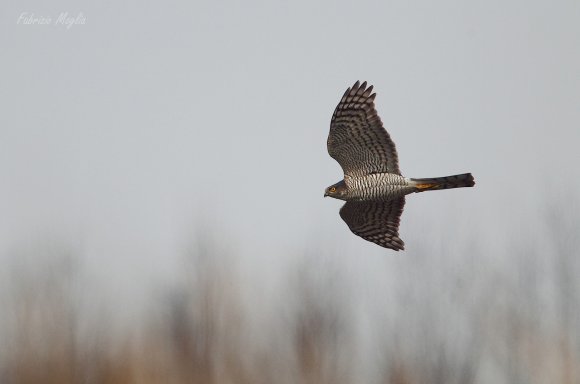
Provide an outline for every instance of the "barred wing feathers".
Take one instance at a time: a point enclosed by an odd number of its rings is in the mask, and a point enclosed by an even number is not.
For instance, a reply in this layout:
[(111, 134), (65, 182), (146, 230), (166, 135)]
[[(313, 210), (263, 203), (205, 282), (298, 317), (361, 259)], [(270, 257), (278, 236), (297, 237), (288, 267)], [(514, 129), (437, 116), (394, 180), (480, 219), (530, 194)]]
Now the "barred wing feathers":
[(374, 105), (376, 94), (372, 92), (373, 86), (367, 87), (366, 81), (361, 84), (357, 81), (353, 86), (346, 91), (336, 108), (332, 117), (327, 144), (329, 154), (341, 165), (345, 175), (363, 175), (386, 172), (400, 175), (397, 152), (394, 143), (383, 126)]
[(398, 228), (399, 230), (400, 219), (406, 199), (403, 197), (397, 199), (386, 201), (349, 201), (344, 204), (340, 211), (340, 215), (349, 227), (352, 232), (366, 240), (377, 244), (383, 247), (395, 250), (404, 250), (404, 243), (399, 237)]

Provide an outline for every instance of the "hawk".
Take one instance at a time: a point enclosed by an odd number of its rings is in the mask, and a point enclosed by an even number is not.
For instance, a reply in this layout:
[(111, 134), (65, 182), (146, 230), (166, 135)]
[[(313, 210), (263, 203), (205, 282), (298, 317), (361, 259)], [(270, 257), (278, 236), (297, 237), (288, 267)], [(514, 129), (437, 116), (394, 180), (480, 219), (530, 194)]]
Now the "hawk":
[(328, 152), (342, 167), (344, 174), (344, 179), (337, 183), (326, 188), (324, 196), (329, 196), (346, 202), (340, 210), (340, 215), (352, 232), (366, 240), (397, 251), (404, 249), (404, 242), (400, 239), (398, 231), (402, 212), (405, 204), (405, 195), (419, 192), (475, 186), (474, 179), (470, 173), (434, 178), (406, 178), (400, 174), (397, 151), (394, 143), (383, 126), (374, 105), (376, 94), (372, 92), (373, 86), (368, 87), (365, 81), (361, 85), (358, 81), (345, 92), (332, 116), (327, 144)]

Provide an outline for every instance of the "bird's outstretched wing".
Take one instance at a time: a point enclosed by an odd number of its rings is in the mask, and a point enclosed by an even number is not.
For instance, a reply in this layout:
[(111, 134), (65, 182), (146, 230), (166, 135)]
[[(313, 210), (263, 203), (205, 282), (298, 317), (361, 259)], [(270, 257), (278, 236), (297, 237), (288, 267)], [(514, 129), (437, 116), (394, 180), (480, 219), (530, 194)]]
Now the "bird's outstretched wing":
[(357, 81), (353, 86), (346, 91), (335, 110), (331, 122), (327, 144), (328, 152), (341, 166), (345, 175), (363, 175), (382, 172), (400, 174), (396, 149), (395, 145), (384, 128), (374, 106), (375, 93), (372, 93), (373, 86), (367, 87), (366, 81), (361, 84)]
[(400, 218), (405, 204), (405, 198), (401, 197), (390, 201), (350, 201), (345, 203), (340, 211), (340, 215), (349, 227), (352, 232), (366, 240), (377, 244), (383, 247), (392, 249), (397, 251), (404, 249), (404, 243), (399, 237), (398, 230), (400, 222)]

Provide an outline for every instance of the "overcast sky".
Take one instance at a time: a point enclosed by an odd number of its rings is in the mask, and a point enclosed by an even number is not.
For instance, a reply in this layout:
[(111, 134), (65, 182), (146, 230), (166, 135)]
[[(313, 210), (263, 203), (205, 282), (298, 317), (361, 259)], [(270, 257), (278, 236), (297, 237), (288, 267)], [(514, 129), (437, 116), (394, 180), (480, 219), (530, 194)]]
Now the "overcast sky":
[[(499, 1), (227, 2), (193, 1), (144, 2), (32, 1), (4, 2), (0, 5), (0, 105), (0, 249), (4, 252), (44, 239), (55, 239), (80, 250), (94, 266), (110, 273), (169, 274), (176, 256), (193, 241), (200, 226), (237, 252), (274, 264), (283, 256), (312, 248), (355, 255), (373, 266), (377, 258), (393, 258), (395, 254), (353, 236), (337, 214), (342, 202), (323, 198), (324, 188), (342, 179), (340, 166), (327, 155), (326, 142), (331, 114), (344, 91), (358, 79), (375, 85), (377, 110), (398, 148), (401, 171), (407, 177), (434, 177), (472, 171), (477, 183), (475, 188), (409, 196), (402, 220), (401, 235), (406, 244), (405, 258), (422, 249), (476, 238), (487, 247), (500, 247), (495, 241), (513, 236), (512, 229), (533, 239), (542, 233), (541, 211), (546, 202), (558, 200), (560, 205), (577, 204), (580, 187), (580, 3), (576, 1)], [(68, 27), (57, 22), (63, 11), (80, 23)], [(26, 17), (50, 18), (48, 25), (25, 24)]]

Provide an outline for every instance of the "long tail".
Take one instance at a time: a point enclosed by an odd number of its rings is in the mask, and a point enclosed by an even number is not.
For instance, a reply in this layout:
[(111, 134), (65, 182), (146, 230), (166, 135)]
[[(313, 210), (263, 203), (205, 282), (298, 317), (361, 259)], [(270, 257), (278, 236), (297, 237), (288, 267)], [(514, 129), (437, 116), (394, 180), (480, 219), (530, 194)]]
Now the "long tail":
[(438, 190), (456, 188), (469, 187), (473, 187), (475, 184), (474, 179), (470, 172), (465, 174), (455, 175), (443, 177), (431, 178), (423, 178), (419, 179), (413, 178), (410, 180), (415, 183), (415, 187), (417, 188), (416, 192), (420, 192), (432, 190)]

